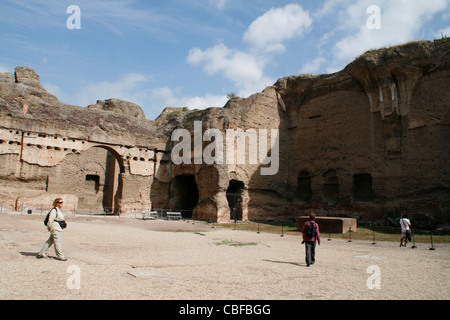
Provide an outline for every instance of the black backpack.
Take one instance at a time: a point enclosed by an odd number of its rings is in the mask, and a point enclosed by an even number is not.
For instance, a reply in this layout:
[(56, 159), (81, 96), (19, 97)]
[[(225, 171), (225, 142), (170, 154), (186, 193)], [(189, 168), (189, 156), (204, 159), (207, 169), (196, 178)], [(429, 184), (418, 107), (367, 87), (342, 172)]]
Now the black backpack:
[(54, 209), (56, 208), (52, 208), (48, 213), (46, 216), (46, 218), (44, 220), (44, 225), (47, 226), (49, 219), (50, 213), (51, 213), (53, 209)]
[(307, 237), (312, 238), (316, 236), (316, 230), (314, 221), (310, 221), (310, 223), (306, 230), (306, 236), (309, 236)]

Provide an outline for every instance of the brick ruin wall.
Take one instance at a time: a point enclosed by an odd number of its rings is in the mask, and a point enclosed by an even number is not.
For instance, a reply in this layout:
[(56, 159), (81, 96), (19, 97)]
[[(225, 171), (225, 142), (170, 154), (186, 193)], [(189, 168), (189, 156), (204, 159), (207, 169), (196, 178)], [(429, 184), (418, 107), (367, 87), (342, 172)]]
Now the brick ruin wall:
[[(222, 108), (211, 108), (204, 110), (166, 109), (155, 121), (146, 120), (139, 106), (115, 99), (99, 102), (86, 108), (66, 105), (40, 87), (39, 78), (31, 68), (18, 67), (15, 74), (0, 74), (0, 201), (5, 208), (47, 208), (58, 195), (64, 197), (68, 207), (76, 211), (105, 210), (112, 213), (124, 213), (151, 209), (185, 210), (183, 214), (193, 218), (218, 221), (292, 218), (304, 215), (313, 210), (323, 216), (357, 217), (360, 222), (393, 223), (405, 212), (423, 226), (448, 225), (450, 214), (450, 114), (449, 109), (450, 89), (449, 43), (418, 42), (396, 47), (367, 52), (338, 73), (327, 75), (302, 75), (283, 78), (262, 92), (246, 98), (233, 98)], [(219, 129), (225, 135), (227, 129), (277, 129), (279, 133), (279, 169), (275, 175), (261, 175), (262, 164), (174, 164), (169, 156), (174, 144), (171, 140), (171, 133), (178, 128), (188, 129), (194, 138), (194, 121), (201, 121), (203, 132), (208, 129)], [(210, 142), (203, 142), (204, 149)]]

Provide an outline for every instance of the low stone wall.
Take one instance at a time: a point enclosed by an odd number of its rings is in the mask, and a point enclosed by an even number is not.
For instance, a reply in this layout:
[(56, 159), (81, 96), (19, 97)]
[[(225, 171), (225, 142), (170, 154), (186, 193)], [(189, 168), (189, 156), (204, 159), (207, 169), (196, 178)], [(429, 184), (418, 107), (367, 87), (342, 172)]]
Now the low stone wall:
[[(315, 217), (315, 221), (319, 226), (319, 233), (343, 233), (348, 232), (350, 227), (352, 231), (357, 231), (357, 220), (352, 218), (327, 217)], [(302, 227), (305, 222), (309, 220), (308, 216), (297, 217), (297, 227), (298, 231), (301, 231)]]

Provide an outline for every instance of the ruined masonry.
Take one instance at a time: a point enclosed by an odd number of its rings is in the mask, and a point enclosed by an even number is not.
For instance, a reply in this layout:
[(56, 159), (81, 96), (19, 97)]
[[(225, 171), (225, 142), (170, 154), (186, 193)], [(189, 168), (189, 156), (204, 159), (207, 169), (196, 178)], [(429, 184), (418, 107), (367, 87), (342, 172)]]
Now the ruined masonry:
[[(85, 107), (64, 104), (40, 86), (39, 77), (30, 67), (17, 67), (14, 74), (0, 73), (0, 203), (3, 209), (47, 210), (55, 197), (64, 197), (66, 210), (77, 212), (99, 211), (117, 214), (163, 209), (182, 212), (185, 217), (223, 222), (232, 220), (287, 219), (304, 215), (313, 210), (319, 215), (357, 218), (361, 221), (380, 223), (395, 221), (405, 212), (420, 226), (444, 226), (449, 224), (450, 210), (450, 67), (449, 43), (445, 41), (422, 41), (368, 52), (357, 58), (343, 70), (334, 74), (289, 76), (278, 80), (274, 85), (245, 99), (237, 97), (230, 99), (224, 107), (195, 110), (184, 108), (166, 108), (156, 120), (146, 120), (142, 109), (135, 104), (115, 99), (107, 100)], [(279, 169), (275, 175), (260, 175), (263, 164), (254, 162), (221, 164), (173, 164), (170, 154), (174, 146), (171, 136), (175, 129), (187, 129), (193, 136), (195, 121), (201, 121), (203, 132), (209, 129), (219, 129), (225, 135), (227, 129), (277, 129), (279, 134)], [(203, 141), (204, 148), (212, 143)]]

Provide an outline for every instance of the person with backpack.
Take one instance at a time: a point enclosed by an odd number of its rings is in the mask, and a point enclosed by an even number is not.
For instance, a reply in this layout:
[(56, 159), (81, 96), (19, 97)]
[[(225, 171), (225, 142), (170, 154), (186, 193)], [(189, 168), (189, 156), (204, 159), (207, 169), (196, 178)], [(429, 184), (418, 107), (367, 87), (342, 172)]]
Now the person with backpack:
[(39, 258), (50, 258), (46, 253), (50, 246), (54, 245), (55, 250), (56, 254), (56, 259), (62, 261), (66, 261), (67, 259), (62, 251), (61, 242), (61, 238), (60, 234), (66, 226), (66, 224), (61, 209), (63, 205), (63, 198), (56, 198), (53, 203), (53, 207), (47, 215), (46, 220), (45, 218), (44, 223), (47, 227), (47, 229), (50, 233), (50, 236), (43, 246), (41, 250), (38, 255)]
[(309, 215), (309, 221), (305, 222), (303, 226), (301, 231), (303, 235), (303, 239), (302, 244), (305, 244), (306, 260), (305, 258), (307, 267), (315, 263), (315, 254), (316, 240), (320, 246), (320, 235), (319, 228), (318, 224), (314, 221), (316, 216), (312, 211)]

